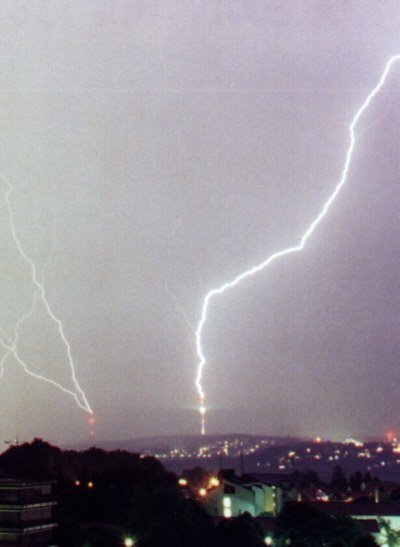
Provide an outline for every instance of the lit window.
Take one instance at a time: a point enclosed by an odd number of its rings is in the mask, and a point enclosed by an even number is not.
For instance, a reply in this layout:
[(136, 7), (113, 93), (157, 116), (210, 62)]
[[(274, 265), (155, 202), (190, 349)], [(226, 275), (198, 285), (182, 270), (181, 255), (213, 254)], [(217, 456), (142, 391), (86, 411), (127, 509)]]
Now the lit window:
[(232, 512), (231, 508), (224, 507), (224, 509), (223, 514), (225, 518), (231, 518), (232, 516)]
[(232, 504), (231, 502), (231, 498), (229, 497), (224, 497), (223, 500), (223, 507), (226, 508), (231, 508)]

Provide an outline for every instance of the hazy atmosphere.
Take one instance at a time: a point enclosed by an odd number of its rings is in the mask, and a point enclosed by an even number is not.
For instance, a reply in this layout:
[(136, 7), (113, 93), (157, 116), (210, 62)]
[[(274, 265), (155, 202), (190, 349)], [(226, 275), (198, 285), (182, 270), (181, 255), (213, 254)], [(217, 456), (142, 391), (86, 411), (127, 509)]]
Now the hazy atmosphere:
[[(297, 243), (336, 185), (344, 163), (352, 117), (380, 77), (390, 56), (400, 53), (400, 7), (398, 1), (209, 1), (36, 1), (3, 1), (1, 5), (0, 112), (1, 128), (0, 207), (1, 245), (0, 294), (1, 357), (13, 343), (17, 321), (31, 310), (35, 292), (31, 268), (21, 250), (33, 261), (54, 315), (62, 322), (78, 380), (97, 421), (93, 428), (72, 395), (26, 374), (11, 352), (5, 360), (0, 385), (0, 439), (40, 437), (60, 443), (89, 439), (115, 439), (163, 433), (198, 433), (199, 425), (195, 379), (197, 362), (194, 333), (206, 293), (283, 248)], [(347, 184), (302, 253), (286, 257), (213, 301), (202, 340), (208, 362), (204, 371), (209, 433), (237, 432), (334, 436), (381, 434), (389, 427), (400, 433), (398, 406), (400, 281), (399, 217), (400, 61), (357, 127), (357, 141)], [(18, 355), (34, 373), (43, 375), (75, 393), (66, 348), (40, 297), (32, 315), (18, 327)], [(13, 236), (6, 197), (10, 199), (19, 249)]]

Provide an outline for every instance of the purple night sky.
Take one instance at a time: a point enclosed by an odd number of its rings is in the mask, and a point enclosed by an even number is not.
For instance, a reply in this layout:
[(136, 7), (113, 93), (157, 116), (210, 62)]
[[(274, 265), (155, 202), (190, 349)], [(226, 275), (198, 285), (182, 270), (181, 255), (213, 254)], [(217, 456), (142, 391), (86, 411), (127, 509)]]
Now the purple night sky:
[[(194, 334), (205, 294), (286, 246), (296, 245), (339, 180), (349, 142), (349, 122), (378, 80), (390, 56), (400, 53), (400, 9), (398, 1), (336, 0), (244, 1), (181, 0), (3, 1), (0, 8), (2, 22), (0, 184), (1, 269), (0, 358), (5, 354), (18, 319), (30, 310), (34, 291), (29, 264), (20, 255), (12, 237), (5, 198), (9, 180), (16, 231), (24, 251), (34, 262), (55, 315), (61, 320), (71, 347), (77, 378), (96, 416), (95, 439), (114, 439), (165, 433), (196, 433), (200, 430), (195, 379), (197, 361)], [(203, 340), (208, 362), (204, 372), (209, 433), (243, 432), (337, 437), (382, 434), (388, 427), (400, 434), (398, 406), (399, 367), (400, 257), (399, 175), (400, 171), (400, 62), (393, 66), (385, 85), (357, 126), (357, 140), (346, 186), (302, 252), (279, 261), (212, 302)], [(41, 437), (57, 443), (88, 440), (87, 413), (79, 408), (72, 396), (26, 375), (13, 356), (7, 357), (0, 383), (0, 439)], [(64, 347), (54, 323), (40, 303), (19, 331), (18, 352), (31, 369), (74, 391)]]

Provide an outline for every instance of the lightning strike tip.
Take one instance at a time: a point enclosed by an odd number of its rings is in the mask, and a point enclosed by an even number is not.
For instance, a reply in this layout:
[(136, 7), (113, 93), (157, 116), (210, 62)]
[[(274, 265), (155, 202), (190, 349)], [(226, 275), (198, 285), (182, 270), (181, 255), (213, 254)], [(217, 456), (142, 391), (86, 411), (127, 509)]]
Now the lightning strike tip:
[(340, 191), (347, 181), (349, 171), (353, 152), (356, 142), (355, 128), (360, 118), (367, 109), (370, 103), (379, 92), (384, 84), (391, 67), (394, 62), (400, 61), (400, 53), (390, 57), (386, 64), (378, 82), (364, 100), (354, 115), (349, 126), (349, 142), (341, 175), (332, 192), (323, 205), (320, 211), (303, 234), (298, 243), (273, 253), (262, 262), (241, 273), (234, 278), (218, 287), (213, 289), (208, 292), (203, 300), (200, 319), (195, 332), (196, 346), (197, 354), (199, 358), (195, 383), (199, 397), (199, 408), (202, 418), (201, 429), (201, 433), (205, 434), (205, 396), (202, 384), (203, 370), (206, 364), (206, 358), (203, 352), (202, 343), (202, 335), (207, 319), (210, 302), (217, 296), (234, 287), (245, 279), (259, 272), (276, 260), (303, 250), (308, 240), (328, 212)]

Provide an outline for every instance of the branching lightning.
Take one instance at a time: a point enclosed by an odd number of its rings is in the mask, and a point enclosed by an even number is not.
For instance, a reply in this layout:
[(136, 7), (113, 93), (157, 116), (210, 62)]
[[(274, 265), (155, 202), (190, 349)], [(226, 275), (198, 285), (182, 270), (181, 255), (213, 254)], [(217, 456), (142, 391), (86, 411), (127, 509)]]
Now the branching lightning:
[(201, 433), (205, 435), (206, 417), (205, 392), (203, 386), (203, 373), (204, 367), (207, 361), (202, 346), (202, 334), (207, 320), (207, 316), (211, 301), (217, 296), (234, 287), (242, 281), (264, 269), (276, 260), (293, 253), (299, 252), (303, 250), (308, 240), (327, 213), (347, 180), (349, 170), (356, 140), (355, 133), (355, 129), (359, 120), (370, 104), (373, 99), (378, 93), (384, 84), (387, 76), (393, 64), (400, 59), (400, 54), (393, 56), (389, 59), (381, 76), (377, 84), (368, 95), (354, 116), (349, 127), (349, 132), (350, 140), (340, 178), (330, 196), (324, 204), (321, 210), (312, 222), (301, 238), (298, 244), (276, 252), (271, 255), (265, 260), (259, 264), (245, 271), (219, 287), (211, 290), (207, 293), (203, 301), (200, 319), (195, 334), (197, 355), (199, 359), (195, 384), (198, 393), (199, 403), (199, 409), (201, 420)]
[[(62, 323), (55, 315), (48, 301), (44, 285), (38, 276), (36, 266), (32, 259), (26, 254), (18, 237), (15, 226), (13, 211), (11, 203), (11, 196), (13, 189), (12, 185), (4, 176), (0, 175), (1, 180), (6, 184), (7, 188), (5, 195), (5, 201), (8, 212), (8, 220), (12, 238), (21, 256), (30, 267), (32, 282), (35, 288), (33, 295), (31, 307), (29, 311), (20, 317), (15, 326), (12, 340), (6, 339), (0, 341), (0, 344), (6, 351), (0, 362), (0, 379), (4, 372), (4, 364), (9, 357), (13, 356), (27, 374), (37, 379), (48, 383), (74, 398), (78, 407), (92, 415), (92, 410), (87, 400), (85, 393), (81, 388), (76, 377), (75, 369), (70, 345), (65, 335)], [(75, 391), (66, 388), (57, 382), (51, 379), (31, 371), (26, 363), (19, 355), (18, 348), (19, 331), (23, 323), (27, 321), (34, 314), (38, 301), (42, 303), (46, 311), (48, 316), (57, 327), (60, 338), (65, 348), (72, 381)]]
[(167, 282), (165, 285), (165, 289), (173, 301), (176, 310), (179, 315), (192, 334), (196, 333), (195, 332), (195, 331), (189, 320), (189, 319), (185, 310), (180, 304), (175, 294), (169, 288)]

